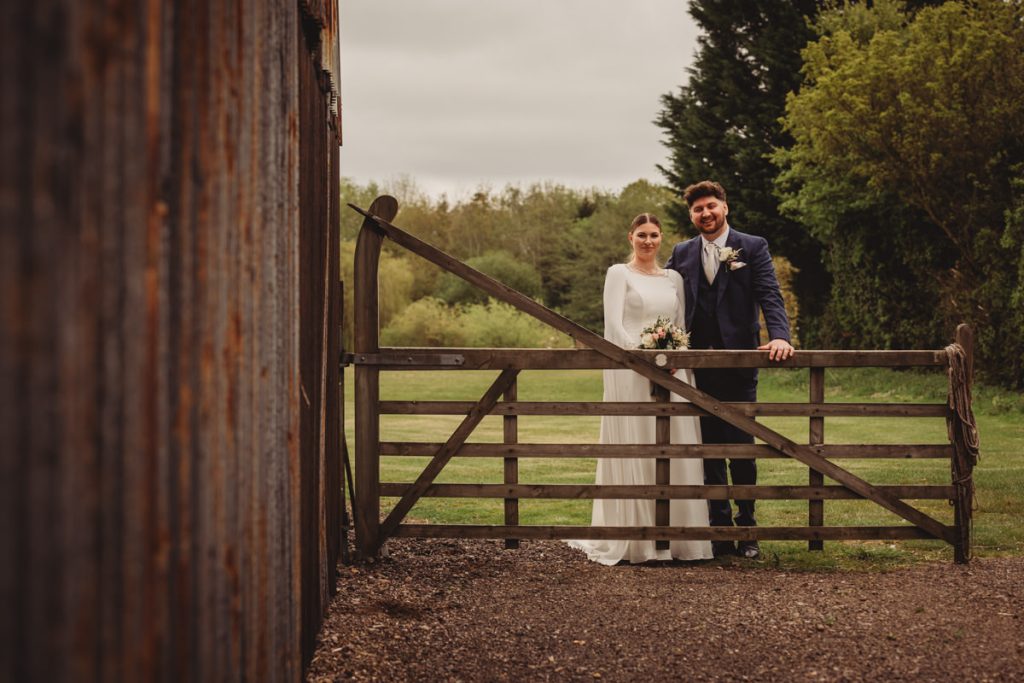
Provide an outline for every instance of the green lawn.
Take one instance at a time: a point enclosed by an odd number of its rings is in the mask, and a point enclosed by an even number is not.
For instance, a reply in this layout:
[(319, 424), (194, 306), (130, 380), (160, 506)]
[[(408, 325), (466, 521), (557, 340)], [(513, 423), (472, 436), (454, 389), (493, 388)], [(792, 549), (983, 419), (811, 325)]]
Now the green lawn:
[[(1020, 554), (1024, 548), (1021, 507), (1024, 496), (1024, 465), (1019, 453), (1024, 445), (1024, 401), (1019, 395), (979, 386), (975, 393), (975, 413), (981, 436), (981, 461), (975, 471), (977, 507), (974, 528), (974, 555)], [(939, 541), (825, 542), (825, 553), (808, 553), (803, 542), (769, 542), (762, 544), (771, 563), (798, 568), (829, 568), (854, 565), (876, 568), (934, 559), (952, 559), (952, 548)], [(946, 391), (945, 374), (873, 369), (839, 369), (826, 371), (826, 402), (944, 402)], [(381, 373), (381, 398), (385, 400), (478, 400), (498, 373), (488, 371), (404, 372)], [(937, 418), (825, 418), (825, 443), (946, 443), (945, 421)], [(519, 400), (601, 400), (601, 371), (524, 371), (519, 378)], [(873, 484), (948, 484), (950, 464), (944, 460), (845, 460), (838, 463)], [(422, 499), (411, 511), (410, 518), (439, 523), (501, 524), (503, 503), (498, 499)], [(525, 443), (595, 443), (598, 437), (599, 417), (519, 417), (519, 441)], [(382, 441), (444, 441), (462, 419), (457, 416), (387, 416), (381, 418)], [(593, 459), (522, 459), (519, 464), (522, 483), (592, 483)], [(521, 500), (520, 521), (524, 524), (589, 524), (591, 501)], [(887, 525), (904, 523), (898, 517), (866, 501), (825, 501), (826, 525)], [(764, 370), (761, 375), (759, 398), (765, 402), (806, 401), (808, 390), (807, 370)], [(501, 483), (503, 462), (498, 458), (454, 458), (437, 479), (438, 483)], [(758, 501), (758, 519), (762, 526), (795, 526), (807, 523), (806, 501)], [(759, 484), (807, 484), (807, 467), (789, 460), (759, 460)], [(412, 482), (427, 462), (427, 458), (382, 457), (381, 481)], [(762, 422), (798, 442), (807, 442), (808, 418), (761, 418)], [(499, 417), (487, 417), (470, 438), (470, 442), (501, 441), (502, 423)], [(916, 501), (920, 508), (945, 523), (952, 523), (952, 509), (943, 501)], [(350, 444), (354, 444), (352, 370), (346, 372), (347, 384), (346, 427)], [(395, 501), (386, 498), (381, 507), (385, 513)]]

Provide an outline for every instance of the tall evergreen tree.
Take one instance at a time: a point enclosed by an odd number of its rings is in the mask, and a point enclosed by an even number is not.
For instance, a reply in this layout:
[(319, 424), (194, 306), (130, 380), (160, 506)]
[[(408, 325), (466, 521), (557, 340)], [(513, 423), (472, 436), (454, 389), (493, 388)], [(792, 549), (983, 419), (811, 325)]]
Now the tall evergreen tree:
[(830, 307), (837, 330), (885, 344), (936, 346), (947, 341), (959, 321), (974, 325), (979, 374), (1014, 389), (1024, 387), (1024, 333), (1019, 296), (1024, 268), (1024, 241), (1017, 221), (1024, 154), (1024, 5), (1003, 0), (954, 0), (913, 13), (898, 0), (875, 0), (870, 8), (847, 6), (819, 15), (824, 37), (804, 50), (805, 80), (799, 94), (789, 98), (785, 123), (796, 143), (776, 156), (783, 170), (778, 183), (787, 200), (781, 205), (830, 246), (828, 263), (836, 282)]
[(767, 237), (774, 253), (787, 257), (799, 271), (792, 283), (801, 309), (801, 340), (806, 344), (814, 344), (813, 326), (805, 325), (823, 310), (827, 292), (819, 245), (796, 221), (780, 216), (773, 185), (777, 170), (769, 158), (774, 148), (790, 146), (792, 140), (782, 130), (779, 120), (784, 114), (786, 95), (800, 84), (801, 49), (816, 36), (808, 24), (824, 3), (817, 0), (766, 3), (737, 0), (691, 0), (689, 12), (700, 27), (698, 55), (688, 71), (688, 82), (676, 92), (662, 96), (663, 109), (656, 120), (669, 150), (669, 164), (658, 167), (678, 198), (670, 211), (679, 226), (689, 226), (688, 211), (679, 194), (689, 184), (707, 178), (718, 180), (726, 187), (733, 220), (738, 229)]

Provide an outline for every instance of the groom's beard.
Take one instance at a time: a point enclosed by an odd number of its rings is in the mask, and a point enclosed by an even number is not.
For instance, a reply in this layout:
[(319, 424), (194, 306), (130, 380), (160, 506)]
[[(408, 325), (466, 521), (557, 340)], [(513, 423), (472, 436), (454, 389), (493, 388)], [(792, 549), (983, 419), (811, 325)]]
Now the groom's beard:
[(721, 218), (708, 223), (702, 222), (697, 224), (697, 227), (700, 232), (705, 235), (719, 234), (726, 224), (726, 217), (722, 216)]

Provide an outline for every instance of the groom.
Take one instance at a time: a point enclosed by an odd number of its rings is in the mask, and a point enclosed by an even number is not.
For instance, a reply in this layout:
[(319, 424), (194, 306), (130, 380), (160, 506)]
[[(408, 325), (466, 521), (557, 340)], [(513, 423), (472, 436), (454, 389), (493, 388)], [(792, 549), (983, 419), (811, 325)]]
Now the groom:
[[(685, 282), (686, 326), (691, 335), (691, 349), (752, 349), (767, 350), (772, 361), (782, 361), (792, 356), (794, 350), (790, 342), (789, 324), (766, 240), (731, 228), (727, 220), (728, 208), (725, 189), (717, 182), (706, 180), (687, 187), (684, 192), (691, 220), (700, 235), (675, 246), (666, 268), (678, 270)], [(698, 389), (722, 401), (756, 402), (757, 368), (725, 368), (721, 369), (694, 369)], [(701, 417), (702, 442), (706, 444), (754, 443), (753, 437), (717, 418)], [(728, 465), (734, 485), (756, 485), (756, 459), (730, 459)], [(760, 558), (758, 541), (741, 541), (737, 547), (730, 541), (715, 541), (712, 548), (715, 556), (734, 554), (750, 559)], [(710, 523), (714, 526), (730, 526), (734, 523), (729, 500), (713, 500), (709, 502)], [(705, 485), (724, 485), (728, 482), (725, 459), (704, 460)], [(754, 500), (737, 500), (736, 526), (755, 526)], [(770, 342), (759, 346), (759, 310), (763, 312)]]

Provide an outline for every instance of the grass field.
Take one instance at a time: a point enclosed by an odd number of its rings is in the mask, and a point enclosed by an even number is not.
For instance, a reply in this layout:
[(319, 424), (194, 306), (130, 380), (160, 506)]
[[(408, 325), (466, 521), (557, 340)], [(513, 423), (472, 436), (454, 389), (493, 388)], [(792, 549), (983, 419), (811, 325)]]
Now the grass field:
[[(977, 508), (974, 525), (974, 552), (977, 557), (1024, 552), (1022, 501), (1024, 497), (1024, 396), (980, 386), (975, 390), (975, 413), (981, 437), (981, 461), (975, 471)], [(825, 542), (825, 553), (807, 553), (805, 542), (767, 542), (762, 544), (770, 563), (796, 568), (883, 567), (952, 557), (952, 548), (939, 541)], [(871, 369), (833, 369), (826, 373), (826, 402), (944, 402), (947, 391), (944, 373)], [(385, 400), (477, 400), (497, 375), (489, 371), (431, 372), (382, 372), (380, 397)], [(936, 418), (825, 418), (825, 443), (947, 443), (945, 420)], [(519, 378), (519, 400), (601, 400), (601, 371), (524, 371)], [(950, 479), (948, 460), (843, 460), (838, 463), (873, 484), (948, 484)], [(599, 417), (524, 416), (519, 418), (520, 443), (597, 443)], [(498, 499), (421, 499), (408, 517), (438, 523), (501, 524), (502, 501)], [(385, 416), (380, 419), (382, 441), (444, 441), (462, 419), (458, 416)], [(595, 465), (592, 459), (544, 459), (520, 459), (521, 483), (592, 483)], [(524, 524), (589, 524), (591, 501), (521, 500), (520, 521)], [(867, 501), (825, 501), (825, 525), (887, 525), (904, 523), (898, 517)], [(808, 394), (808, 371), (775, 369), (762, 371), (758, 399), (768, 402), (804, 402)], [(500, 458), (454, 458), (436, 480), (440, 483), (501, 483), (502, 463)], [(807, 518), (807, 501), (758, 501), (758, 520), (762, 526), (804, 525)], [(807, 466), (786, 460), (759, 460), (759, 484), (807, 484)], [(412, 482), (427, 462), (426, 458), (382, 457), (381, 481)], [(808, 418), (759, 418), (765, 424), (798, 442), (808, 441)], [(500, 417), (486, 417), (469, 442), (501, 442), (502, 423)], [(952, 523), (952, 510), (945, 501), (916, 501), (918, 507), (945, 523)], [(347, 374), (346, 428), (351, 449), (354, 441), (351, 369)], [(385, 498), (381, 507), (385, 513), (395, 501)]]

